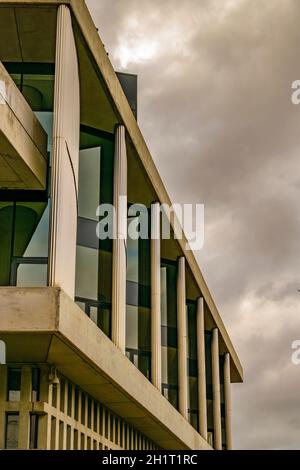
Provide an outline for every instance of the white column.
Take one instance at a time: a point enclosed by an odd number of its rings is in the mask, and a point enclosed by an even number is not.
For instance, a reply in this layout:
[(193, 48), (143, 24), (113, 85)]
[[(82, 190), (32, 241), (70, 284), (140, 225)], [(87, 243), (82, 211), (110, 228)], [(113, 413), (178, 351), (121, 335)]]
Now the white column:
[(126, 322), (126, 254), (127, 232), (127, 159), (125, 135), (125, 130), (124, 126), (120, 125), (116, 127), (115, 136), (114, 176), (114, 195), (115, 221), (113, 247), (112, 276), (112, 340), (117, 347), (125, 354)]
[(214, 448), (217, 450), (222, 450), (222, 445), (221, 422), (221, 412), (220, 389), (220, 381), (219, 358), (219, 352), (218, 329), (214, 328), (212, 332), (212, 378), (213, 400), (213, 408), (214, 430)]
[(204, 302), (203, 298), (199, 298), (197, 305), (197, 352), (198, 374), (198, 395), (199, 417), (199, 431), (203, 438), (207, 441), (207, 413), (206, 390), (206, 375), (205, 352), (205, 336), (204, 313)]
[(226, 439), (227, 451), (232, 449), (232, 417), (231, 394), (231, 390), (230, 367), (230, 354), (226, 352), (225, 356), (224, 369), (224, 384), (225, 406), (225, 429)]
[(184, 418), (188, 419), (188, 415), (187, 411), (188, 406), (187, 387), (187, 329), (186, 306), (186, 294), (185, 271), (185, 257), (180, 257), (178, 261), (177, 293), (177, 320), (178, 342), (178, 374), (179, 396), (179, 411)]
[(151, 377), (153, 385), (159, 390), (161, 391), (161, 314), (161, 258), (160, 235), (160, 203), (154, 203), (151, 207)]
[(77, 204), (78, 182), (79, 153), (80, 115), (80, 91), (78, 61), (70, 11), (66, 5), (59, 5), (57, 19), (57, 27), (55, 77), (53, 138), (52, 172), (51, 195), (51, 244), (49, 262), (49, 280), (50, 286), (59, 286), (72, 298), (74, 297), (75, 285), (76, 252), (77, 234)]

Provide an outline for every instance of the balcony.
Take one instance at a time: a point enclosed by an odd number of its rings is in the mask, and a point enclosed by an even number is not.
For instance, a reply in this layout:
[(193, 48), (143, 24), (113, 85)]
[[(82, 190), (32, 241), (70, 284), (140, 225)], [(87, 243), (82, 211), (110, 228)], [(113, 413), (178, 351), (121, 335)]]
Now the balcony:
[(44, 190), (46, 187), (48, 158), (47, 149), (47, 135), (30, 107), (1, 62), (0, 63), (0, 189), (17, 190)]

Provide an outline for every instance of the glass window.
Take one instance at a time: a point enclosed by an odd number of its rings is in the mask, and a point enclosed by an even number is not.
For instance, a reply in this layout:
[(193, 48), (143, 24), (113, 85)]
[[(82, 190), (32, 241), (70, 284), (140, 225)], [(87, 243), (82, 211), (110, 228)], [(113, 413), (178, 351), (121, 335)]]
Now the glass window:
[(18, 448), (18, 443), (19, 421), (19, 415), (17, 414), (7, 414), (6, 417), (6, 430), (5, 445), (5, 449), (13, 450)]
[(21, 389), (21, 369), (17, 368), (9, 368), (8, 373), (8, 401), (14, 402), (19, 401), (20, 401)]
[(225, 402), (224, 381), (224, 356), (220, 356), (219, 359), (220, 379), (220, 391), (221, 411), (221, 421), (222, 441), (222, 446), (223, 450), (225, 450), (227, 445), (226, 442), (226, 437), (225, 416)]
[(211, 351), (212, 335), (211, 331), (205, 331), (205, 351), (206, 373), (206, 384), (207, 406), (207, 427), (209, 434), (210, 432), (213, 440), (214, 427), (213, 416), (213, 401), (212, 378), (212, 358)]
[(34, 286), (47, 285), (47, 269), (49, 222), (49, 211), (47, 202), (0, 202), (0, 285), (4, 286), (9, 285), (16, 285), (24, 287)]
[(94, 249), (87, 247), (77, 245), (77, 254), (76, 285), (76, 296), (88, 300), (97, 300), (98, 284), (98, 268), (99, 258), (98, 251)]
[[(126, 315), (126, 355), (142, 373), (150, 380), (151, 371), (151, 330), (150, 271), (150, 240), (141, 238), (133, 239), (129, 231), (127, 243), (127, 262)], [(139, 224), (139, 213), (137, 216), (128, 218), (128, 227), (132, 226), (133, 222), (137, 228)], [(148, 212), (142, 216), (149, 217)]]
[(37, 449), (38, 447), (38, 415), (34, 414), (31, 414), (30, 417), (30, 435), (29, 448), (32, 449)]
[(85, 410), (86, 412), (86, 407), (85, 403), (86, 399), (85, 395), (82, 392), (81, 395), (81, 424), (85, 425), (86, 415)]
[(73, 388), (72, 384), (68, 383), (68, 391), (67, 393), (68, 397), (68, 401), (67, 413), (71, 418), (72, 410), (72, 406), (73, 392)]
[(198, 428), (198, 416), (199, 412), (198, 397), (198, 372), (197, 349), (197, 305), (196, 301), (188, 300), (187, 305), (187, 327), (188, 339), (187, 344), (188, 366), (188, 399), (189, 421), (197, 431)]
[[(15, 285), (23, 287), (44, 286), (48, 284), (48, 258), (49, 220), (48, 187), (45, 191), (15, 190), (0, 189), (0, 200), (9, 202), (0, 202), (0, 286)], [(5, 62), (5, 66), (32, 109), (48, 135), (48, 142), (49, 164), (52, 147), (54, 84), (55, 67), (53, 63), (47, 64), (36, 63), (26, 64), (15, 62)]]

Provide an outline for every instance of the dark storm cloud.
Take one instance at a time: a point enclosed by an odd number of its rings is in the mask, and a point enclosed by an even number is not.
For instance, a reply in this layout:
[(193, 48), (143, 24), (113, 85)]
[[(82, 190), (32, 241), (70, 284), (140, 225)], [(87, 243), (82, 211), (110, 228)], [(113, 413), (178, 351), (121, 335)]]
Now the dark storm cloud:
[(173, 200), (184, 202), (204, 202), (206, 210), (206, 240), (204, 250), (198, 254), (199, 262), (242, 361), (245, 371), (245, 384), (234, 386), (234, 415), (235, 447), (240, 448), (299, 448), (300, 420), (300, 368), (291, 364), (291, 342), (300, 337), (300, 294), (296, 291), (299, 286), (300, 228), (299, 204), (300, 180), (300, 108), (291, 104), (291, 82), (300, 78), (300, 63), (298, 59), (300, 4), (298, 0), (264, 0), (258, 3), (251, 0), (170, 0), (162, 2), (157, 0), (88, 0), (93, 16), (115, 68), (139, 73), (139, 122), (154, 158)]

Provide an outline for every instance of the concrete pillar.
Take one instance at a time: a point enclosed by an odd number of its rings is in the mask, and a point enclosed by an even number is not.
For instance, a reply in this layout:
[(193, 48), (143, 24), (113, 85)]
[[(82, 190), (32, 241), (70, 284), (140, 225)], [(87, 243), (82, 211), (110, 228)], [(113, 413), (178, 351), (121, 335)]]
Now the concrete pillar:
[(161, 260), (160, 237), (160, 203), (156, 203), (151, 205), (151, 379), (154, 386), (161, 392), (161, 312)]
[(52, 176), (51, 181), (51, 231), (49, 265), (49, 286), (60, 286), (70, 297), (74, 299), (75, 283), (77, 232), (77, 202), (79, 158), (80, 120), (80, 90), (78, 60), (70, 10), (65, 4), (58, 7), (57, 20), (54, 105), (53, 128)]
[(221, 413), (220, 390), (220, 381), (219, 358), (219, 351), (218, 330), (216, 327), (212, 332), (212, 378), (213, 400), (213, 408), (214, 430), (214, 448), (217, 450), (222, 450), (222, 444), (221, 421)]
[(5, 449), (5, 428), (6, 422), (5, 407), (7, 399), (7, 366), (3, 365), (0, 365), (0, 449)]
[(112, 340), (117, 347), (125, 354), (126, 322), (126, 251), (127, 229), (127, 160), (125, 136), (125, 127), (121, 125), (116, 127), (115, 136), (114, 180), (114, 206), (116, 215), (115, 220), (113, 247), (112, 276)]
[(19, 424), (18, 445), (18, 449), (25, 450), (29, 450), (30, 421), (30, 417), (28, 409), (28, 404), (31, 400), (32, 384), (32, 370), (31, 366), (22, 366), (21, 385), (21, 393), (19, 407)]
[(177, 320), (178, 342), (178, 374), (179, 396), (179, 411), (185, 419), (188, 419), (188, 405), (187, 382), (187, 329), (186, 306), (186, 294), (185, 271), (185, 257), (180, 257), (178, 261), (177, 290)]
[(199, 417), (199, 431), (203, 438), (207, 441), (207, 413), (206, 390), (206, 375), (205, 352), (205, 337), (204, 314), (204, 302), (203, 298), (199, 298), (197, 305), (197, 352), (198, 374), (198, 395)]
[(230, 354), (226, 352), (225, 356), (224, 369), (224, 385), (225, 407), (225, 426), (226, 442), (227, 450), (232, 450), (232, 423), (231, 425), (232, 417), (231, 394), (231, 390), (230, 367)]

